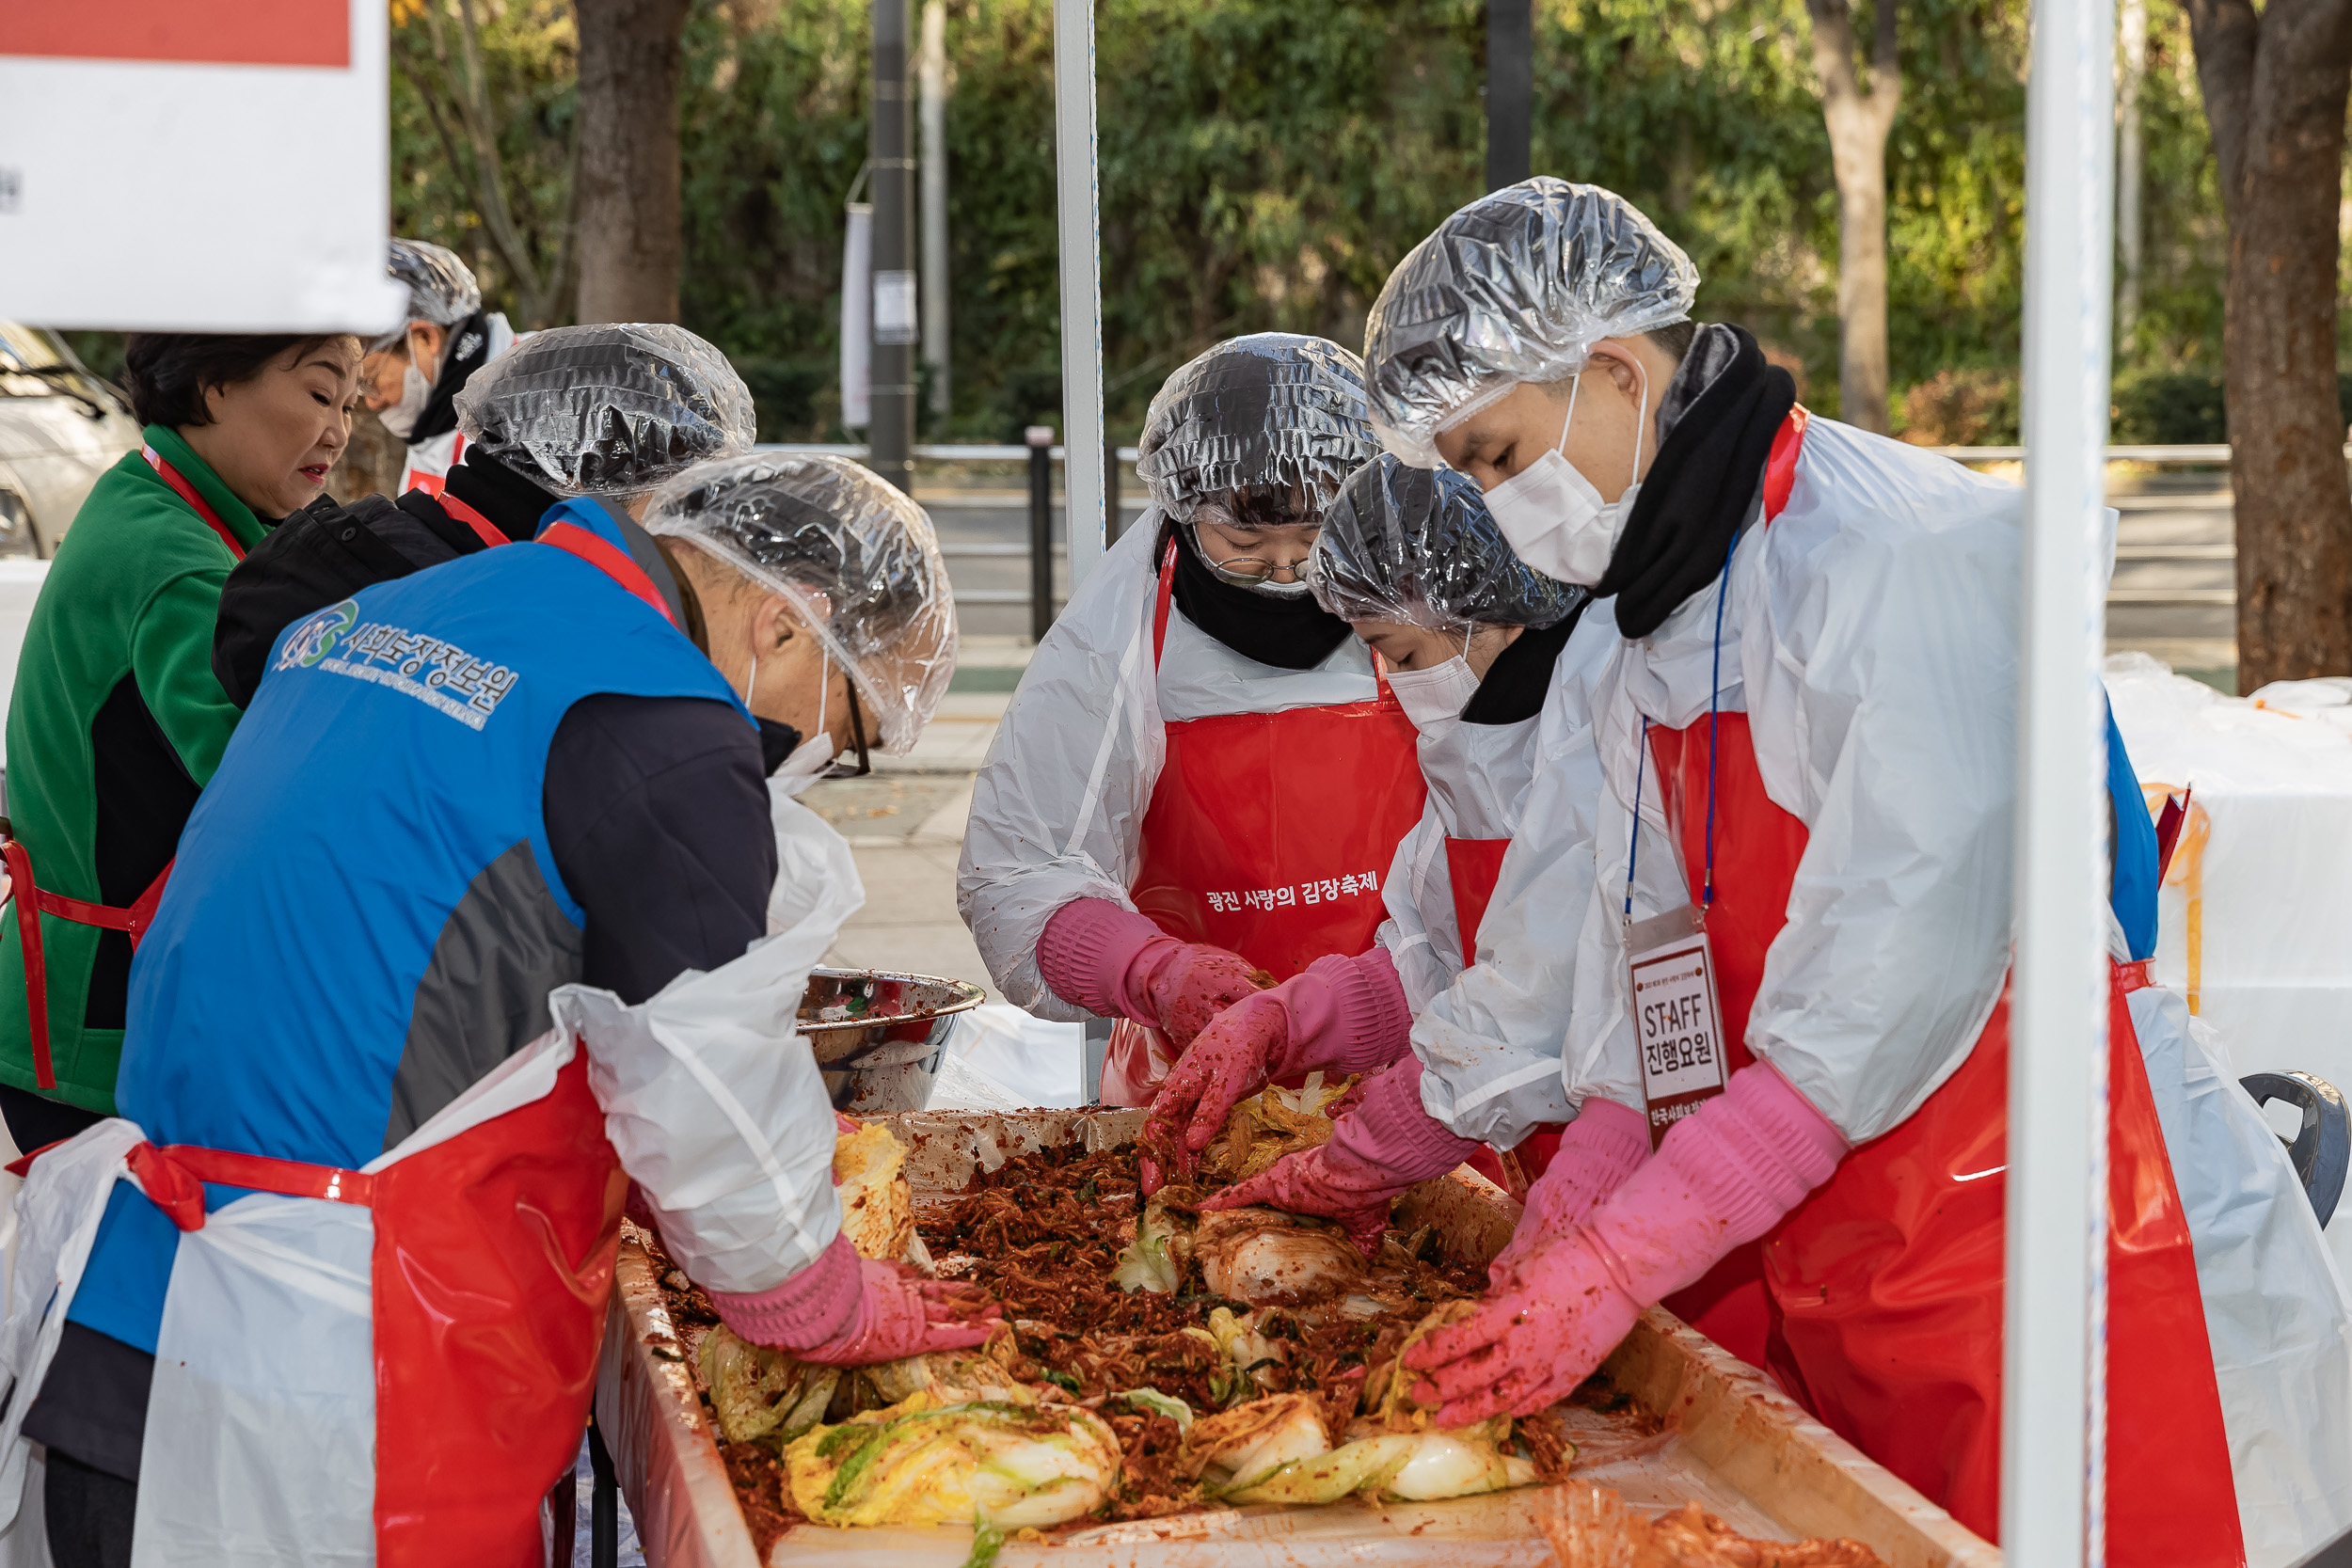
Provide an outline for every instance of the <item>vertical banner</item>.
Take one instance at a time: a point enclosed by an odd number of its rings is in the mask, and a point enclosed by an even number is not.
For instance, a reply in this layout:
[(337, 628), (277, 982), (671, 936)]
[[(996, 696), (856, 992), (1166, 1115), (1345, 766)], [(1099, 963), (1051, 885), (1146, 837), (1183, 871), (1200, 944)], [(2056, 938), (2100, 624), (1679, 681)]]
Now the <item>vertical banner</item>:
[(873, 207), (869, 202), (850, 202), (846, 208), (839, 341), (839, 374), (843, 426), (862, 430), (870, 423), (870, 372), (873, 318), (871, 252)]
[(0, 5), (0, 316), (58, 326), (199, 331), (385, 330), (397, 323), (405, 299), (384, 267), (389, 202), (388, 15), (383, 0), (8, 0)]
[(1105, 549), (1104, 470), (1095, 46), (1091, 0), (1055, 0), (1055, 87), (1065, 508), (1071, 593), (1082, 584)]

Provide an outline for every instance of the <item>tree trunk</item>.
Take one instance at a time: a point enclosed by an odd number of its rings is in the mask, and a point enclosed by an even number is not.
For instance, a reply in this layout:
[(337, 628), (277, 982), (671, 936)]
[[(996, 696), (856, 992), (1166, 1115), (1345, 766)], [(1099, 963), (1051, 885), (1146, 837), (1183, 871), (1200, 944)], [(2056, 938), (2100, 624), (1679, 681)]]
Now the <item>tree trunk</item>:
[(1847, 422), (1882, 434), (1888, 430), (1889, 368), (1886, 322), (1885, 146), (1899, 99), (1900, 81), (1896, 43), (1896, 0), (1877, 0), (1876, 36), (1867, 89), (1859, 78), (1850, 0), (1806, 0), (1840, 206), (1840, 263), (1838, 282), (1841, 415)]
[(2238, 685), (2245, 691), (2273, 680), (2352, 673), (2352, 495), (2343, 452), (2346, 434), (2336, 389), (2338, 224), (2348, 87), (2352, 87), (2352, 0), (2270, 0), (2258, 18), (2249, 0), (2191, 0), (2188, 7), (2201, 83), (2213, 133), (2232, 241), (2225, 296), (2225, 387), (2235, 495)]
[(574, 0), (579, 36), (579, 168), (576, 176), (579, 274), (578, 318), (581, 323), (676, 320), (682, 247), (677, 90), (682, 51), (681, 33), (690, 0)]

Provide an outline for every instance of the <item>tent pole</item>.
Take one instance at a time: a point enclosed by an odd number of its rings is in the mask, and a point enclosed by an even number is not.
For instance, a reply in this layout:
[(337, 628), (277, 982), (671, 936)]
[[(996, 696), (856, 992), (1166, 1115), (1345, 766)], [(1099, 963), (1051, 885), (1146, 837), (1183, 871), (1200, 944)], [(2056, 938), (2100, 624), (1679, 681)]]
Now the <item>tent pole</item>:
[(1074, 594), (1104, 551), (1104, 471), (1094, 32), (1091, 0), (1055, 0), (1055, 88), (1065, 500), (1071, 595)]
[(2105, 1543), (2106, 1065), (2106, 895), (2108, 859), (2102, 690), (2106, 562), (2102, 550), (2112, 272), (2114, 0), (2035, 0), (2028, 93), (2024, 407), (2027, 482), (2019, 698), (2019, 802), (2008, 1155), (2001, 1543), (2012, 1568), (2103, 1563)]

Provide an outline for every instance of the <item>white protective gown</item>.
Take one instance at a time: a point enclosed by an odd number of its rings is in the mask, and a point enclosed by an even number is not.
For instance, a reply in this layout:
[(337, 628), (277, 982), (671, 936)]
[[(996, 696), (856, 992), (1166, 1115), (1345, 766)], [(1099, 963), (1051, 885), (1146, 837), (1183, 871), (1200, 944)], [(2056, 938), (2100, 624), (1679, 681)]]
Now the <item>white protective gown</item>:
[(1165, 724), (1215, 716), (1372, 701), (1378, 693), (1369, 653), (1351, 636), (1312, 671), (1289, 671), (1249, 660), (1200, 631), (1171, 603), (1164, 649), (1154, 668), (1153, 641), (1158, 562), (1152, 551), (1162, 515), (1153, 508), (1112, 546), (1037, 649), (978, 773), (959, 869), (957, 906), (1004, 998), (1046, 1020), (1083, 1021), (1089, 1013), (1055, 994), (1037, 970), (1037, 946), (1051, 915), (1073, 899), (1096, 896), (1134, 910), (1128, 890), (1137, 872), (1141, 827), (1165, 759)]
[[(2002, 990), (2010, 956), (2021, 489), (1909, 447), (1815, 417), (1807, 427), (1788, 504), (1768, 527), (1749, 529), (1735, 550), (1721, 623), (1720, 711), (1746, 713), (1766, 794), (1808, 829), (1784, 930), (1772, 946), (1745, 1040), (1856, 1144), (1905, 1120), (1965, 1059)], [(2345, 1301), (2292, 1169), (2249, 1101), (2214, 1069), (2173, 994), (2151, 988), (2129, 999), (2195, 1251), (2250, 1561), (2287, 1564), (2352, 1522), (2352, 1372)], [(1643, 720), (1674, 728), (1705, 721), (1715, 658), (1718, 589), (1711, 587), (1677, 609), (1650, 638), (1626, 642), (1594, 699), (1605, 776), (1596, 840), (1597, 871), (1578, 951), (1568, 1070), (1597, 1086), (1621, 1081), (1630, 1061), (1622, 915)], [(1643, 782), (1636, 921), (1688, 903), (1688, 887), (1653, 774)]]
[[(1391, 906), (1399, 943), (1391, 948), (1414, 1007), (1413, 1049), (1423, 1064), (1423, 1108), (1459, 1136), (1511, 1148), (1540, 1125), (1569, 1121), (1586, 1093), (1601, 1092), (1638, 1109), (1643, 1102), (1629, 1047), (1618, 1081), (1570, 1080), (1564, 1070), (1561, 1041), (1573, 993), (1575, 944), (1592, 895), (1594, 814), (1602, 784), (1591, 724), (1591, 694), (1620, 645), (1611, 599), (1590, 606), (1560, 654), (1544, 708), (1534, 723), (1531, 775), (1481, 927), (1474, 964), (1462, 966), (1438, 829), (1433, 871), (1407, 870), (1406, 855), (1428, 855), (1438, 788), (1433, 779), (1433, 806), (1405, 843), (1391, 879)], [(1403, 946), (1417, 933), (1406, 924), (1395, 892), (1403, 880), (1437, 961), (1450, 966), (1430, 984), (1435, 967)]]

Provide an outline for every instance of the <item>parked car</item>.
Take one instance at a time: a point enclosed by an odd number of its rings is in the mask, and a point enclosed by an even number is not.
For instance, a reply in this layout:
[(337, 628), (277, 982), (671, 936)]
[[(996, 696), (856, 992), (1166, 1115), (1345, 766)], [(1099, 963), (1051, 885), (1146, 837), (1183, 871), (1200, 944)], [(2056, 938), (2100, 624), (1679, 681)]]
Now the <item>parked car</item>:
[(46, 557), (52, 555), (99, 475), (140, 441), (140, 431), (120, 393), (90, 372), (54, 332), (0, 319), (0, 556)]

